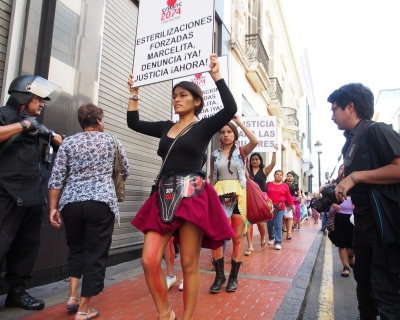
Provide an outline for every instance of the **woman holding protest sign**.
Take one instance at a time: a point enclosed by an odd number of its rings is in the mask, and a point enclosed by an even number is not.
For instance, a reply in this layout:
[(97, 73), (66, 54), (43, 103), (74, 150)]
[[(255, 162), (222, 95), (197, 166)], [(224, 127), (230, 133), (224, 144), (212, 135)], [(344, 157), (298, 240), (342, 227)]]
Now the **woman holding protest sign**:
[(203, 93), (199, 86), (191, 82), (182, 81), (173, 87), (172, 96), (175, 111), (179, 116), (179, 121), (175, 123), (168, 121), (149, 122), (139, 120), (138, 105), (138, 88), (134, 88), (133, 74), (128, 77), (128, 86), (131, 94), (128, 106), (127, 119), (128, 126), (135, 131), (155, 137), (160, 138), (158, 153), (164, 160), (161, 172), (161, 177), (157, 183), (158, 188), (143, 205), (131, 223), (145, 234), (142, 258), (142, 263), (147, 284), (158, 311), (158, 319), (175, 319), (175, 315), (170, 307), (167, 295), (167, 284), (161, 268), (161, 261), (164, 249), (173, 234), (175, 242), (180, 242), (180, 256), (184, 281), (183, 296), (184, 309), (183, 320), (191, 320), (197, 303), (200, 287), (199, 259), (201, 247), (215, 249), (221, 247), (225, 240), (233, 236), (234, 232), (219, 202), (218, 196), (210, 184), (205, 181), (204, 173), (201, 169), (203, 155), (212, 136), (226, 124), (236, 113), (237, 105), (219, 71), (219, 64), (216, 53), (210, 56), (210, 75), (215, 82), (225, 107), (213, 116), (200, 121), (196, 120), (204, 105)]
[[(266, 181), (267, 177), (271, 172), (276, 163), (276, 152), (278, 149), (278, 145), (274, 145), (276, 150), (272, 156), (271, 163), (267, 166), (263, 165), (263, 160), (260, 153), (256, 152), (251, 155), (249, 169), (250, 167), (250, 176), (253, 181), (257, 183), (262, 191), (266, 193)], [(268, 224), (269, 243), (273, 243), (274, 237), (273, 232), (273, 221), (269, 220), (268, 222), (263, 222), (257, 224), (258, 229), (260, 233), (261, 241), (261, 249), (265, 250), (267, 246), (267, 243), (265, 238), (266, 234), (266, 223)], [(245, 255), (249, 257), (254, 250), (252, 242), (253, 236), (253, 226), (254, 225), (250, 224), (246, 233), (248, 244), (248, 250), (245, 251)]]
[[(231, 263), (232, 265), (226, 289), (227, 292), (233, 292), (237, 290), (237, 278), (240, 267), (242, 263), (244, 246), (243, 236), (246, 228), (246, 181), (244, 160), (258, 144), (257, 138), (240, 120), (238, 114), (232, 119), (241, 129), (250, 141), (250, 142), (240, 148), (237, 145), (239, 134), (235, 124), (229, 121), (220, 131), (220, 141), (222, 147), (214, 151), (211, 156), (210, 175), (212, 182), (227, 215), (231, 220), (232, 227), (235, 231), (235, 235), (232, 239), (233, 246), (233, 250)], [(223, 247), (213, 250), (213, 263), (215, 267), (216, 275), (214, 282), (210, 288), (210, 292), (215, 293), (219, 293), (223, 284), (227, 281), (224, 272), (224, 266)]]

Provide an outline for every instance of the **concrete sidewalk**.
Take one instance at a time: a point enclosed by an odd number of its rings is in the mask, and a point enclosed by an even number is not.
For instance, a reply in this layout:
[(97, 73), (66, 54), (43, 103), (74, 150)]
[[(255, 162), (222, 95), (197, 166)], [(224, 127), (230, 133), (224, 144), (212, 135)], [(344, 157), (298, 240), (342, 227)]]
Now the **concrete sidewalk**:
[[(253, 242), (255, 250), (252, 255), (244, 257), (244, 265), (240, 268), (238, 290), (233, 293), (226, 293), (225, 288), (218, 294), (209, 294), (209, 288), (213, 281), (214, 274), (211, 270), (211, 250), (202, 250), (200, 261), (201, 276), (202, 280), (199, 301), (193, 318), (198, 319), (296, 319), (302, 310), (304, 300), (314, 268), (322, 237), (319, 227), (310, 219), (304, 221), (301, 225), (301, 231), (292, 231), (292, 240), (286, 240), (284, 235), (281, 251), (277, 251), (273, 245), (262, 252), (259, 235), (255, 236)], [(101, 311), (100, 319), (157, 319), (157, 313), (146, 285), (140, 261), (134, 261), (121, 264), (107, 269), (104, 292), (93, 298), (90, 306)], [(28, 319), (32, 320), (47, 319), (73, 319), (73, 314), (66, 313), (65, 304), (65, 298), (68, 294), (68, 283), (63, 281), (56, 283), (28, 290), (32, 296), (45, 300), (46, 306), (45, 310), (33, 312), (20, 309), (9, 309), (0, 307), (0, 319)], [(183, 316), (183, 305), (182, 292), (177, 289), (182, 276), (179, 259), (176, 259), (176, 273), (178, 281), (169, 291), (168, 296), (170, 303), (178, 318)], [(230, 258), (232, 250), (232, 243), (228, 242), (225, 257), (225, 271), (228, 275), (230, 269)], [(0, 296), (0, 305), (4, 303), (5, 296)], [(259, 230), (255, 227), (255, 233)]]

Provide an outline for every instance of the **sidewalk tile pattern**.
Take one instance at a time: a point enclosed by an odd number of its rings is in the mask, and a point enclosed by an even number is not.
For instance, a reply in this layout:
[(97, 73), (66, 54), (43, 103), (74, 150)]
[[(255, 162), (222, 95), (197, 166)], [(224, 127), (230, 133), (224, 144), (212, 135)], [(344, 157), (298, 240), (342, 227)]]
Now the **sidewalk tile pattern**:
[[(275, 245), (269, 245), (265, 251), (261, 251), (260, 236), (255, 236), (253, 242), (255, 251), (249, 256), (242, 257), (244, 264), (240, 270), (238, 291), (231, 293), (227, 293), (224, 286), (222, 291), (218, 294), (209, 294), (209, 288), (214, 279), (214, 274), (210, 272), (211, 268), (211, 253), (208, 249), (201, 253), (200, 263), (201, 275), (201, 286), (198, 304), (193, 319), (206, 319), (230, 320), (249, 319), (253, 320), (262, 319), (273, 319), (292, 281), (303, 261), (318, 231), (318, 226), (309, 220), (303, 222), (301, 230), (292, 232), (292, 240), (288, 241), (284, 238), (281, 251), (275, 250)], [(143, 274), (134, 278), (125, 280), (105, 288), (103, 292), (92, 299), (90, 307), (101, 310), (100, 319), (126, 319), (153, 320), (157, 319), (157, 312), (147, 287)], [(74, 315), (66, 313), (65, 302), (19, 318), (30, 320), (59, 319), (73, 319)], [(183, 306), (182, 291), (178, 291), (179, 281), (169, 291), (168, 296), (170, 304), (179, 319), (183, 314)], [(232, 245), (229, 241), (225, 254), (225, 272), (230, 273), (230, 258), (232, 251)], [(178, 270), (176, 274), (178, 279), (182, 279), (182, 273)], [(176, 260), (176, 267), (180, 266), (180, 262)], [(255, 227), (255, 233), (259, 230)]]

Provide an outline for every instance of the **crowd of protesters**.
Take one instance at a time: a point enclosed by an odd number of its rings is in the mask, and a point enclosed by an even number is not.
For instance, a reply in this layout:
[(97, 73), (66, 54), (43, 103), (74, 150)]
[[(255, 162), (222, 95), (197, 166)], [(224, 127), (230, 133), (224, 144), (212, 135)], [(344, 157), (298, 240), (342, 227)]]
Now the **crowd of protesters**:
[[(296, 241), (293, 231), (300, 232), (302, 220), (312, 218), (315, 224), (322, 220), (322, 231), (328, 230), (328, 237), (337, 248), (342, 265), (341, 276), (347, 278), (353, 268), (357, 286), (360, 319), (372, 319), (379, 315), (383, 320), (400, 318), (399, 255), (398, 208), (400, 172), (400, 137), (385, 124), (370, 122), (373, 112), (373, 96), (371, 91), (361, 84), (349, 84), (333, 92), (328, 99), (332, 106), (332, 118), (340, 130), (345, 130), (346, 143), (343, 148), (344, 164), (340, 166), (337, 178), (316, 193), (303, 192), (296, 181), (294, 171), (284, 172), (278, 168), (268, 180), (276, 164), (276, 152), (272, 153), (271, 162), (265, 165), (263, 156), (254, 150), (258, 143), (257, 138), (239, 119), (235, 100), (220, 73), (218, 57), (214, 53), (210, 57), (210, 74), (221, 96), (224, 108), (211, 117), (197, 121), (204, 104), (202, 89), (192, 82), (182, 81), (172, 88), (172, 99), (175, 112), (180, 117), (176, 123), (170, 121), (148, 122), (139, 119), (139, 88), (134, 87), (134, 76), (130, 75), (127, 83), (130, 93), (127, 111), (127, 124), (130, 129), (160, 139), (158, 154), (164, 159), (154, 190), (133, 219), (132, 224), (145, 234), (142, 261), (146, 282), (157, 310), (157, 319), (177, 319), (170, 305), (167, 292), (177, 280), (174, 270), (174, 260), (179, 247), (183, 278), (178, 286), (183, 293), (183, 319), (192, 319), (197, 305), (200, 287), (199, 261), (201, 248), (211, 249), (215, 278), (209, 289), (211, 294), (218, 294), (226, 282), (226, 292), (235, 292), (239, 287), (238, 274), (244, 258), (253, 253), (253, 225), (247, 220), (246, 193), (246, 176), (253, 180), (273, 203), (273, 219), (256, 224), (260, 234), (260, 247), (263, 251), (273, 244), (276, 250), (284, 250), (285, 242)], [(5, 307), (18, 307), (29, 310), (42, 310), (45, 303), (29, 295), (25, 289), (38, 252), (43, 210), (46, 201), (43, 190), (51, 160), (52, 147), (58, 150), (48, 184), (51, 225), (58, 229), (64, 222), (66, 231), (70, 288), (66, 306), (67, 312), (75, 312), (75, 320), (97, 318), (101, 311), (89, 308), (90, 299), (103, 291), (106, 266), (115, 220), (119, 222), (119, 203), (113, 180), (115, 160), (120, 153), (122, 166), (120, 175), (124, 181), (129, 177), (129, 164), (123, 146), (116, 138), (104, 132), (104, 111), (93, 104), (82, 105), (78, 111), (78, 121), (83, 131), (68, 138), (47, 128), (35, 120), (56, 86), (39, 77), (23, 76), (12, 81), (9, 92), (11, 96), (6, 106), (0, 109), (0, 155), (4, 152), (0, 174), (0, 205), (3, 222), (0, 226), (0, 261), (7, 260), (7, 270), (5, 279), (11, 286), (5, 302)], [(214, 134), (219, 134), (220, 147), (210, 154), (210, 175), (207, 179), (203, 168), (206, 148)], [(232, 240), (231, 269), (227, 280), (224, 271), (224, 255), (226, 242)], [(14, 177), (26, 180), (24, 197), (15, 193)], [(325, 188), (335, 190), (325, 209), (320, 209)], [(238, 147), (238, 126), (250, 141)], [(38, 80), (43, 88), (52, 88), (39, 92), (29, 90)], [(40, 166), (33, 173), (26, 171), (28, 165), (35, 165), (38, 158)], [(167, 266), (166, 275), (161, 268), (163, 257)], [(244, 241), (246, 235), (248, 243), (246, 251)], [(28, 163), (26, 155), (33, 156)], [(80, 296), (78, 288), (82, 277)]]

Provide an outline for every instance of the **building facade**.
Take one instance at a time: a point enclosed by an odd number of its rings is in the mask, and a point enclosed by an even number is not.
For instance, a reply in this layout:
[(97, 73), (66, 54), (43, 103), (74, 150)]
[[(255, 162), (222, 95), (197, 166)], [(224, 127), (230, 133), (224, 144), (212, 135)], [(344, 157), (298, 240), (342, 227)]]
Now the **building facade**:
[[(232, 52), (231, 67), (231, 88), (236, 100), (242, 108), (241, 113), (246, 116), (263, 116), (268, 115), (277, 117), (277, 141), (279, 148), (277, 155), (277, 163), (274, 170), (280, 169), (286, 172), (293, 171), (298, 181), (302, 174), (301, 158), (304, 152), (301, 145), (299, 117), (300, 101), (304, 93), (297, 60), (288, 30), (282, 5), (280, 0), (250, 0), (246, 1), (236, 0), (232, 3), (232, 27), (231, 48)], [(272, 155), (266, 153), (264, 162), (269, 163)]]
[[(139, 0), (0, 0), (1, 24), (0, 68), (1, 102), (3, 106), (8, 97), (7, 90), (11, 81), (18, 75), (31, 74), (39, 75), (63, 87), (62, 94), (54, 105), (45, 108), (40, 120), (51, 129), (70, 135), (81, 131), (77, 118), (77, 110), (81, 104), (92, 102), (102, 107), (105, 112), (105, 131), (116, 135), (126, 150), (131, 166), (131, 174), (126, 183), (126, 200), (120, 204), (121, 223), (115, 225), (109, 259), (109, 265), (140, 258), (144, 235), (130, 224), (137, 211), (147, 198), (161, 162), (157, 154), (158, 140), (132, 131), (126, 126), (126, 110), (128, 99), (127, 78), (132, 69)], [(300, 143), (298, 114), (303, 93), (298, 68), (285, 23), (283, 11), (279, 0), (257, 0), (241, 1), (215, 0), (215, 13), (214, 49), (218, 55), (227, 55), (229, 63), (229, 84), (243, 115), (275, 115), (278, 119), (278, 139), (279, 149), (276, 169), (293, 170), (298, 177), (302, 176), (301, 158), (303, 151)], [(42, 232), (41, 247), (34, 269), (35, 276), (30, 284), (32, 286), (59, 280), (67, 276), (66, 263), (67, 251), (64, 228), (56, 230), (49, 224), (47, 207)], [(153, 121), (171, 119), (171, 80), (140, 88), (141, 119)], [(271, 155), (267, 154), (265, 163), (270, 160)]]
[(392, 126), (393, 129), (400, 134), (400, 88), (393, 89), (381, 90), (380, 91), (377, 98), (375, 104), (375, 112), (373, 120), (386, 123)]
[(301, 55), (300, 64), (301, 76), (303, 81), (305, 94), (301, 100), (300, 117), (300, 122), (301, 126), (300, 130), (301, 134), (301, 140), (303, 152), (302, 161), (302, 178), (301, 185), (303, 191), (314, 192), (318, 191), (318, 187), (313, 186), (313, 182), (318, 184), (318, 162), (314, 146), (315, 141), (312, 129), (312, 112), (316, 107), (311, 71), (308, 56), (306, 48)]

